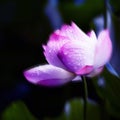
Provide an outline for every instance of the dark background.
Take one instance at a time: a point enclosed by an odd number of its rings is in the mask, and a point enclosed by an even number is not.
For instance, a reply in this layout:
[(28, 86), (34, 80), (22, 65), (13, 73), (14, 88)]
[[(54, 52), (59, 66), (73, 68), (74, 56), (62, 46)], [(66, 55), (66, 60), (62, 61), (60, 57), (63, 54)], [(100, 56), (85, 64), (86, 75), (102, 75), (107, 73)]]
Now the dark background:
[[(35, 65), (47, 63), (43, 54), (42, 44), (45, 44), (53, 30), (58, 29), (64, 23), (70, 24), (72, 20), (83, 30), (86, 32), (92, 29), (96, 30), (93, 20), (96, 17), (101, 14), (105, 11), (104, 5), (104, 1), (100, 0), (41, 0), (1, 0), (0, 3), (0, 112), (6, 109), (9, 104), (17, 100), (23, 100), (29, 109), (33, 114), (35, 116), (41, 119), (45, 116), (58, 116), (62, 112), (65, 102), (70, 99), (83, 96), (83, 86), (81, 82), (72, 83), (72, 82), (60, 87), (52, 88), (47, 88), (43, 86), (37, 86), (33, 85), (26, 80), (23, 75), (23, 71), (28, 68)], [(89, 97), (93, 99), (99, 103), (102, 100), (98, 97), (92, 84), (89, 80), (87, 80), (88, 84), (89, 93)], [(119, 13), (117, 8), (111, 8), (114, 10), (114, 14), (119, 18)]]

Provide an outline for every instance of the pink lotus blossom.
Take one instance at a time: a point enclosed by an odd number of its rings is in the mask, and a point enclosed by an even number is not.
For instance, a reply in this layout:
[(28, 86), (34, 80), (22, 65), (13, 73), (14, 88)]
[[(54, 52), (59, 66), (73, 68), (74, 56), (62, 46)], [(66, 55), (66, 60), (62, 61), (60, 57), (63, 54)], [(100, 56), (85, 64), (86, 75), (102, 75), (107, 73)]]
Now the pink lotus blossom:
[(47, 45), (43, 45), (44, 53), (45, 57), (49, 64), (43, 65), (38, 66), (25, 71), (24, 74), (27, 80), (32, 83), (41, 85), (50, 86), (54, 86), (63, 84), (72, 80), (77, 76), (80, 76), (85, 75), (89, 77), (93, 77), (101, 72), (104, 66), (109, 60), (111, 56), (112, 50), (112, 44), (109, 35), (109, 31), (107, 30), (102, 30), (98, 36), (97, 38), (94, 32), (94, 31), (89, 32), (88, 35), (83, 32), (76, 24), (72, 22), (71, 26), (67, 25), (63, 25), (61, 29), (60, 30), (56, 30), (50, 37), (48, 42)]

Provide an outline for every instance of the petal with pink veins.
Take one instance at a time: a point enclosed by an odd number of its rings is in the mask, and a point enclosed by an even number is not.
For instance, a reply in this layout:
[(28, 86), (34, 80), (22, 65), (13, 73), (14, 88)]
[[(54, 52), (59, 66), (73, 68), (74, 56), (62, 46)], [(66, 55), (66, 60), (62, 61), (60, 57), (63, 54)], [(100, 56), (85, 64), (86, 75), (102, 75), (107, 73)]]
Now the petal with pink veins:
[(24, 75), (28, 81), (34, 84), (48, 86), (56, 86), (61, 85), (68, 82), (72, 80), (75, 76), (74, 74), (67, 71), (61, 68), (56, 67), (51, 65), (42, 65), (35, 67), (25, 71), (24, 74)]
[(104, 66), (109, 60), (111, 56), (112, 52), (112, 43), (110, 39), (109, 32), (108, 30), (104, 30), (101, 32), (100, 33), (98, 37), (98, 40), (96, 45), (95, 58), (94, 66), (95, 68), (98, 67)]

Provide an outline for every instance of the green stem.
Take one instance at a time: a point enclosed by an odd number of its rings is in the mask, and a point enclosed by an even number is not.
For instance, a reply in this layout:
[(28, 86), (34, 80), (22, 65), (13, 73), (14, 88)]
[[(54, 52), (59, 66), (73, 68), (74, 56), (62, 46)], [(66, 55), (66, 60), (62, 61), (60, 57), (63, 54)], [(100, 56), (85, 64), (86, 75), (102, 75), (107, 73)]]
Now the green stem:
[(86, 79), (83, 75), (82, 77), (84, 90), (84, 108), (83, 115), (84, 113), (83, 118), (83, 120), (87, 120), (87, 99), (88, 95), (87, 90), (87, 84)]

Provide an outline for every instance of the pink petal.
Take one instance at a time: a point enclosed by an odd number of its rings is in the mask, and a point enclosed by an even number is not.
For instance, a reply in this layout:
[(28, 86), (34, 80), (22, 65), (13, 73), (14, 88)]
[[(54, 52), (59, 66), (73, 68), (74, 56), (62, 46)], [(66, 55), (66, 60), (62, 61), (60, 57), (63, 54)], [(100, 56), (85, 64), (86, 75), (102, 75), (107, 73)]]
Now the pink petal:
[(109, 34), (108, 30), (104, 30), (99, 34), (98, 39), (98, 41), (96, 45), (95, 58), (94, 67), (100, 67), (105, 65), (109, 60), (111, 56), (112, 52), (112, 45)]
[(78, 75), (83, 75), (91, 73), (91, 70), (92, 72), (94, 68), (92, 67), (94, 66), (86, 66), (76, 72)]
[(72, 26), (65, 24), (61, 27), (61, 29), (60, 30), (56, 30), (55, 33), (61, 36), (66, 36), (71, 40), (76, 40), (77, 39), (78, 41), (78, 37), (77, 34), (75, 30)]
[(91, 73), (86, 76), (88, 77), (93, 77), (98, 75), (102, 72), (104, 67), (103, 66), (98, 68), (97, 68), (92, 71)]
[(58, 53), (58, 52), (63, 45), (70, 40), (71, 40), (71, 32), (69, 31), (73, 31), (72, 27), (68, 25), (63, 25), (61, 29), (62, 30), (57, 30), (52, 34), (51, 35), (48, 42), (46, 46), (43, 46), (44, 50), (44, 54), (48, 63), (53, 65), (59, 67), (66, 69), (64, 65), (60, 60), (57, 55)]
[(55, 33), (58, 35), (62, 36), (66, 36), (71, 40), (85, 40), (90, 38), (73, 22), (71, 24), (71, 26), (69, 25), (64, 24), (61, 28), (60, 30), (56, 30)]
[(70, 40), (79, 40), (78, 34), (81, 34), (76, 32), (74, 27), (67, 25), (63, 25), (60, 31), (60, 34), (64, 36), (66, 36), (70, 38)]
[(94, 60), (94, 54), (95, 46), (88, 41), (83, 41), (85, 42), (81, 41), (77, 42), (72, 41), (67, 43), (62, 47), (62, 48), (59, 53), (58, 55), (61, 60), (63, 63), (68, 69), (68, 70), (73, 72), (77, 74), (78, 74), (78, 70), (79, 71), (86, 66), (93, 66)]
[(72, 80), (73, 82), (80, 81), (82, 81), (82, 78), (79, 76), (77, 76), (73, 79)]
[(54, 86), (61, 85), (70, 81), (75, 77), (75, 75), (63, 69), (50, 65), (41, 65), (36, 67), (35, 67), (24, 72), (24, 75), (28, 81), (34, 84), (42, 85), (47, 86)]
[[(74, 38), (77, 38), (75, 39), (81, 41), (88, 40), (89, 40), (89, 37), (76, 25), (73, 21), (71, 25), (73, 30), (73, 34)], [(74, 40), (74, 39), (73, 38), (73, 40)]]
[(48, 63), (58, 67), (64, 68), (65, 70), (65, 67), (58, 57), (58, 55), (57, 57), (58, 52), (63, 45), (70, 40), (68, 39), (70, 38), (58, 35), (55, 33), (53, 33), (50, 37), (50, 38), (46, 46), (44, 44), (43, 48), (44, 50), (44, 54), (46, 58), (46, 59), (48, 62)]
[(92, 29), (92, 31), (88, 33), (88, 35), (91, 40), (92, 43), (93, 41), (95, 45), (97, 42), (97, 38), (95, 33)]
[(58, 55), (58, 52), (65, 43), (72, 40), (83, 41), (89, 41), (89, 37), (81, 30), (78, 28), (76, 24), (72, 22), (71, 26), (67, 25), (63, 25), (61, 29), (60, 30), (56, 30), (50, 37), (48, 42), (46, 46), (43, 46), (44, 50), (44, 54), (48, 63), (53, 65), (59, 67), (66, 69), (66, 68), (59, 58), (58, 59), (57, 53)]

